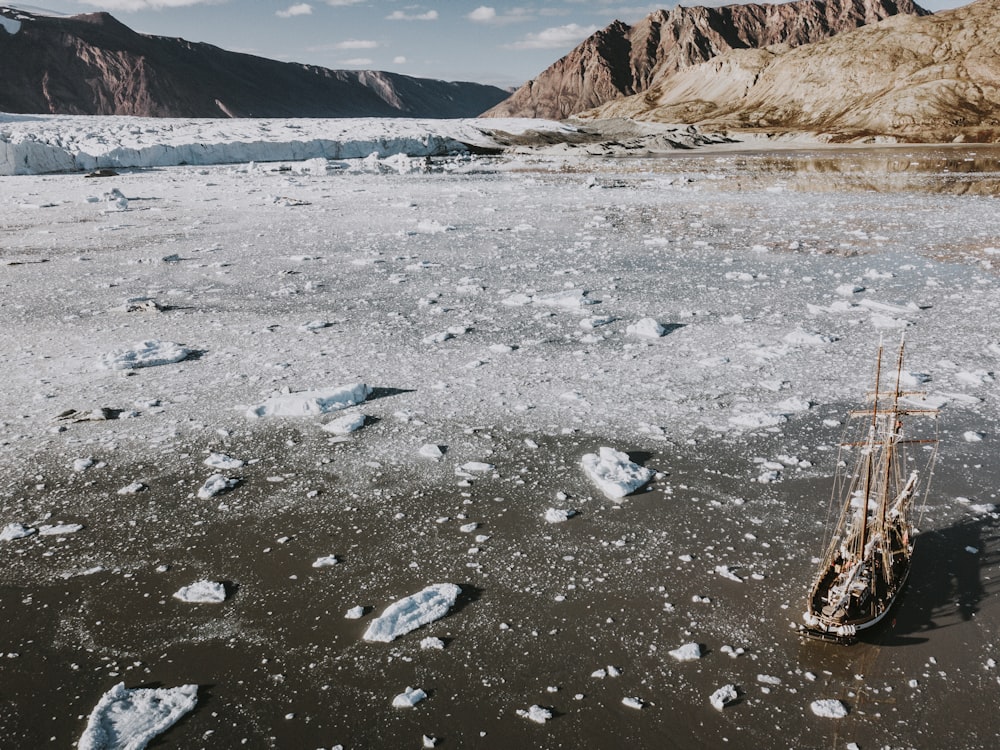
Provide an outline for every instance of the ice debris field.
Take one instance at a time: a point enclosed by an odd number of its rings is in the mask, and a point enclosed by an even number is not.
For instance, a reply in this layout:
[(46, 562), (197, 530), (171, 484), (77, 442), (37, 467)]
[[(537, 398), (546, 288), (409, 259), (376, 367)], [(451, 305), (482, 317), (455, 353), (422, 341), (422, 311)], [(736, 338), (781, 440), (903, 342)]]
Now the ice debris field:
[[(835, 151), (791, 158), (711, 151), (660, 159), (608, 160), (562, 152), (474, 155), (468, 144), (490, 145), (480, 123), (157, 120), (5, 117), (0, 120), (0, 426), (0, 682), (5, 690), (0, 735), (13, 746), (182, 747), (687, 746), (992, 747), (1000, 720), (972, 698), (996, 691), (997, 381), (1000, 335), (988, 316), (999, 307), (1000, 213), (993, 195), (959, 165), (995, 157), (972, 150), (897, 150), (887, 156)], [(923, 514), (909, 591), (880, 637), (847, 650), (802, 643), (791, 629), (822, 548), (830, 485), (848, 410), (863, 402), (878, 340), (896, 341), (908, 340), (906, 382), (915, 404), (942, 408), (942, 458)], [(910, 165), (906, 184), (884, 176), (896, 161)]]

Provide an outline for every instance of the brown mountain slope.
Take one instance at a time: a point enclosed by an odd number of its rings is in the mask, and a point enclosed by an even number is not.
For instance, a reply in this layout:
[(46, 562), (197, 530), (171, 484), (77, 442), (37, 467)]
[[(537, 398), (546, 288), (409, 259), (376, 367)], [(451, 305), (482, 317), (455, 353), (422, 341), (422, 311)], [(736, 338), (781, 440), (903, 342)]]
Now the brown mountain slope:
[(486, 112), (484, 116), (503, 117), (518, 116), (560, 119), (624, 96), (640, 93), (667, 76), (732, 49), (755, 48), (780, 43), (796, 46), (827, 38), (842, 31), (900, 14), (927, 15), (926, 11), (909, 0), (797, 0), (789, 3), (734, 5), (716, 8), (696, 7), (656, 11), (632, 27), (618, 21), (593, 35), (533, 80), (523, 85), (508, 99)]
[(928, 17), (898, 17), (804, 47), (733, 51), (701, 65), (683, 71), (640, 95), (608, 103), (585, 117), (625, 117), (662, 122), (697, 124), (709, 129), (761, 129), (769, 131), (799, 131), (829, 134), (841, 141), (880, 135), (908, 141), (997, 140), (1000, 135), (1000, 0), (979, 0), (967, 6)]
[(495, 87), (471, 83), (452, 83), (372, 71), (336, 71), (313, 66), (275, 61), (179, 39), (138, 34), (105, 13), (55, 18), (0, 6), (0, 38), (0, 111), (15, 113), (94, 114), (169, 117), (351, 117), (359, 116), (472, 117), (506, 97), (508, 92)]

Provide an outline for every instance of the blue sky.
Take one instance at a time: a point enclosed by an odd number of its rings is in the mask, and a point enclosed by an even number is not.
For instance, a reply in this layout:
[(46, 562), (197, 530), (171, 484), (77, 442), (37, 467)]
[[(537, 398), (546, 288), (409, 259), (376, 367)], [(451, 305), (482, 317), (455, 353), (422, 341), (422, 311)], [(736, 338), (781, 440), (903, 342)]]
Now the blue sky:
[[(61, 14), (107, 10), (136, 31), (214, 44), (225, 49), (326, 67), (375, 69), (446, 80), (476, 81), (505, 87), (516, 86), (537, 75), (594, 31), (618, 19), (632, 24), (655, 9), (676, 5), (676, 0), (650, 4), (591, 0), (553, 0), (549, 2), (434, 0), (40, 0), (33, 4)], [(968, 0), (916, 0), (926, 8), (936, 10), (967, 4)], [(690, 0), (683, 5), (721, 5), (717, 0)], [(29, 4), (11, 3), (29, 9)]]

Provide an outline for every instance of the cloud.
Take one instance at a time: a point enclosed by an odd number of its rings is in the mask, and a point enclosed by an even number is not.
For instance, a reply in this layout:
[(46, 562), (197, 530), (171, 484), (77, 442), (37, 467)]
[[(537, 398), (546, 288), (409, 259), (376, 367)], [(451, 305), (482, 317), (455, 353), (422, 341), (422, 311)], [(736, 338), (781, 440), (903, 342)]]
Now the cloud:
[(405, 56), (397, 56), (393, 58), (393, 63), (399, 65), (406, 64), (408, 61)]
[(367, 0), (325, 0), (326, 4), (335, 7), (346, 7), (359, 4)]
[(276, 11), (276, 16), (283, 18), (290, 18), (295, 16), (310, 15), (312, 14), (312, 6), (307, 3), (299, 3), (286, 8), (288, 9)]
[(102, 10), (111, 11), (122, 11), (129, 12), (147, 10), (156, 10), (168, 8), (186, 7), (203, 4), (218, 4), (225, 0), (82, 0), (85, 4), (96, 6)]
[(437, 20), (439, 16), (437, 10), (432, 10), (422, 13), (411, 14), (401, 10), (397, 10), (386, 17), (386, 20), (395, 21), (430, 21)]
[(467, 14), (466, 18), (472, 22), (490, 25), (502, 25), (532, 20), (534, 15), (526, 9), (518, 7), (512, 8), (507, 11), (499, 14), (494, 7), (488, 6), (479, 6), (474, 10)]
[(599, 27), (593, 26), (584, 27), (574, 23), (563, 26), (548, 28), (536, 34), (528, 34), (521, 40), (506, 46), (512, 49), (557, 49), (574, 46), (597, 31)]
[(337, 43), (334, 45), (334, 49), (345, 50), (375, 49), (379, 46), (378, 42), (370, 40), (356, 40), (352, 39)]
[(370, 58), (351, 58), (351, 59), (340, 60), (340, 64), (353, 67), (368, 67), (372, 65), (374, 61)]

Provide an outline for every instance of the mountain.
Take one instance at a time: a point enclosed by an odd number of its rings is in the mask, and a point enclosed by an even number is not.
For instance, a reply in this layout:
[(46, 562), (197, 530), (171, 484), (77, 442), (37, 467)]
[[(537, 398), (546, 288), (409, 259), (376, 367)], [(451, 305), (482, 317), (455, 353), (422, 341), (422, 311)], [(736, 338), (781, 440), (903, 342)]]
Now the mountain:
[(978, 0), (970, 5), (926, 17), (899, 17), (842, 34), (825, 41), (792, 49), (780, 46), (757, 50), (736, 50), (676, 74), (642, 94), (609, 103), (585, 116), (592, 117), (625, 117), (661, 122), (685, 122), (707, 128), (824, 133), (836, 140), (855, 140), (884, 135), (898, 140), (937, 142), (957, 140), (990, 141), (1000, 140), (1000, 0)]
[(330, 70), (320, 67), (275, 61), (251, 55), (230, 52), (208, 44), (136, 33), (105, 12), (58, 18), (0, 6), (0, 111), (19, 113), (131, 115), (162, 117), (339, 117), (384, 116), (452, 118), (474, 116), (507, 97), (510, 93), (490, 85), (436, 81), (383, 72)]
[(929, 13), (910, 0), (797, 0), (789, 3), (736, 5), (720, 7), (678, 7), (656, 11), (632, 27), (618, 21), (597, 32), (510, 97), (483, 114), (490, 117), (539, 117), (558, 120), (621, 97), (640, 93), (678, 71), (703, 62), (731, 49), (754, 48), (780, 43), (796, 46), (828, 38), (838, 33), (899, 14), (925, 15)]

